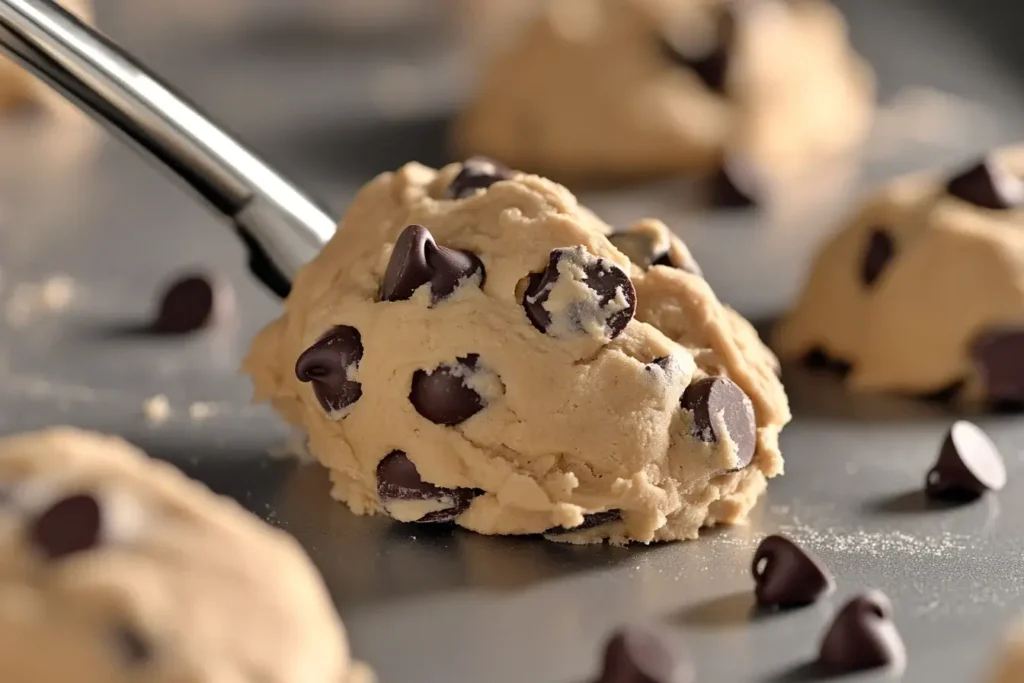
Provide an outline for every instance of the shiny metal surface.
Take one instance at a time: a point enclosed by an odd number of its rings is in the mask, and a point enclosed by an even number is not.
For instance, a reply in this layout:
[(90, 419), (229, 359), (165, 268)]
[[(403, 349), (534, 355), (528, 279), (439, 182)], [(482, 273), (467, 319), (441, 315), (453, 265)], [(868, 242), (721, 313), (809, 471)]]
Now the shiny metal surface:
[[(642, 548), (568, 547), (533, 539), (494, 538), (355, 517), (327, 497), (328, 483), (320, 467), (267, 456), (287, 433), (266, 407), (249, 405), (250, 384), (236, 372), (249, 340), (280, 308), (249, 279), (237, 241), (215, 228), (217, 220), (123, 147), (101, 139), (92, 156), (25, 166), (9, 155), (0, 160), (0, 432), (67, 423), (121, 433), (298, 537), (319, 565), (349, 630), (353, 651), (376, 667), (383, 683), (585, 683), (593, 680), (601, 641), (622, 621), (660, 622), (695, 660), (700, 683), (737, 683), (806, 680), (796, 671), (813, 654), (829, 617), (848, 595), (869, 586), (888, 593), (909, 652), (907, 683), (982, 683), (1002, 632), (1024, 608), (1024, 415), (979, 416), (1007, 459), (1010, 481), (1004, 492), (964, 507), (930, 508), (918, 493), (953, 414), (941, 406), (891, 398), (851, 397), (830, 377), (787, 366), (784, 376), (796, 419), (782, 434), (787, 473), (772, 484), (749, 527), (713, 531), (697, 542)], [(413, 157), (434, 164), (444, 161), (443, 130), (459, 96), (465, 62), (452, 57), (449, 36), (427, 30), (373, 34), (318, 31), (307, 23), (249, 22), (244, 30), (206, 29), (199, 19), (170, 21), (176, 4), (162, 0), (100, 0), (103, 29), (190, 94), (218, 119), (228, 121), (272, 163), (324, 197), (340, 213), (367, 178)], [(821, 212), (797, 222), (765, 222), (756, 214), (695, 214), (679, 204), (676, 184), (624, 192), (587, 194), (586, 200), (617, 221), (651, 211), (664, 216), (687, 239), (720, 296), (754, 318), (777, 314), (799, 282), (815, 244), (868, 186), (893, 174), (958, 161), (993, 145), (1024, 138), (1024, 51), (1018, 38), (1020, 3), (955, 0), (850, 0), (840, 3), (851, 19), (853, 38), (879, 69), (886, 110), (906, 86), (948, 94), (955, 114), (940, 137), (906, 139), (890, 153), (872, 156), (863, 179)], [(818, 607), (773, 618), (751, 619), (748, 564), (759, 536), (779, 529), (816, 551), (837, 575), (838, 593)], [(184, 340), (153, 339), (130, 332), (151, 313), (161, 282), (179, 268), (214, 267), (231, 277), (239, 294), (240, 324)], [(71, 278), (74, 293), (65, 308), (14, 315), (33, 287), (57, 275)], [(166, 394), (174, 411), (166, 423), (147, 424), (141, 404), (153, 394)], [(400, 98), (382, 96), (380, 81), (408, 83)], [(189, 416), (196, 401), (215, 409), (207, 418)], [(23, 131), (21, 122), (4, 121), (0, 133)], [(891, 681), (882, 673), (841, 680)], [(18, 184), (1, 180), (17, 169)]]

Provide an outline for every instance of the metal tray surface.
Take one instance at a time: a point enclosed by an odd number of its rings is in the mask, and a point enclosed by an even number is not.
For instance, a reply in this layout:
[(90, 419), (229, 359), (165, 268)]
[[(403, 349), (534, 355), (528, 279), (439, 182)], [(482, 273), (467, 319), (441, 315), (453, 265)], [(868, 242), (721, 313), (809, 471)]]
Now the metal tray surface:
[[(54, 123), (10, 119), (0, 126), (6, 153), (0, 162), (0, 431), (8, 433), (64, 422), (122, 434), (298, 537), (322, 571), (350, 632), (353, 651), (375, 667), (384, 683), (580, 683), (595, 675), (601, 643), (612, 627), (631, 621), (662, 623), (694, 660), (700, 681), (803, 681), (799, 666), (812, 657), (831, 614), (847, 595), (871, 586), (888, 593), (910, 654), (903, 681), (981, 681), (1005, 627), (1024, 607), (1024, 416), (977, 416), (1009, 461), (1010, 483), (1005, 491), (960, 508), (929, 508), (918, 491), (953, 414), (945, 407), (892, 398), (848, 396), (834, 379), (791, 366), (784, 371), (796, 418), (782, 435), (788, 474), (773, 483), (748, 527), (711, 530), (697, 542), (632, 548), (571, 547), (531, 538), (487, 538), (456, 530), (401, 525), (353, 516), (329, 498), (320, 467), (268, 455), (288, 434), (266, 407), (249, 405), (250, 385), (236, 370), (249, 340), (279, 307), (246, 275), (240, 248), (214, 217), (121, 145), (88, 124), (74, 124), (93, 143), (66, 154)], [(443, 22), (370, 31), (284, 20), (207, 23), (200, 16), (170, 17), (176, 4), (154, 0), (105, 0), (98, 10), (103, 27), (339, 212), (371, 175), (411, 159), (442, 163), (444, 127), (464, 90), (468, 73)], [(813, 215), (792, 221), (747, 214), (696, 214), (673, 204), (677, 184), (584, 195), (586, 201), (617, 221), (650, 213), (667, 217), (689, 243), (722, 298), (758, 320), (776, 315), (797, 288), (815, 246), (868, 185), (896, 173), (955, 161), (1024, 135), (1024, 54), (1016, 35), (1024, 9), (1017, 1), (846, 0), (854, 40), (879, 71), (882, 102), (904, 107), (907, 86), (955, 95), (940, 135), (881, 148), (858, 181)], [(838, 594), (816, 607), (776, 617), (753, 619), (748, 562), (759, 537), (779, 529), (816, 551), (838, 576)], [(226, 273), (236, 284), (239, 322), (183, 341), (154, 339), (138, 333), (165, 278), (181, 270), (205, 267)], [(142, 403), (155, 393), (168, 396), (173, 414), (161, 424), (146, 423)], [(70, 294), (45, 300), (39, 283), (69, 277)], [(195, 401), (207, 404), (206, 416), (188, 410)], [(887, 674), (867, 674), (850, 680), (884, 680)]]

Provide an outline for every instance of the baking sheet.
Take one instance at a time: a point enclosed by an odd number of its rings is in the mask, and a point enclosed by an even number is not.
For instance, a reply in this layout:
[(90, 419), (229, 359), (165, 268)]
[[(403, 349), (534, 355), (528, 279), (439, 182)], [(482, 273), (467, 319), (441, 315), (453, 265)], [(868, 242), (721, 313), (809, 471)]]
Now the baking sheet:
[[(533, 539), (497, 538), (354, 517), (328, 499), (326, 478), (319, 467), (267, 455), (289, 435), (265, 407), (248, 405), (250, 386), (236, 371), (248, 341), (279, 306), (247, 277), (240, 247), (215, 218), (126, 149), (88, 124), (77, 124), (93, 142), (63, 154), (57, 126), (21, 120), (0, 126), (0, 300), (0, 432), (14, 432), (63, 422), (123, 434), (300, 538), (320, 567), (350, 631), (353, 650), (377, 669), (383, 683), (576, 683), (593, 676), (602, 639), (617, 625), (626, 621), (665, 622), (681, 648), (692, 653), (701, 681), (799, 680), (791, 671), (812, 656), (832, 610), (850, 593), (873, 586), (889, 594), (911, 657), (903, 681), (980, 681), (1005, 625), (1024, 608), (1024, 417), (980, 416), (1007, 458), (1011, 479), (1006, 491), (962, 508), (928, 509), (918, 491), (952, 416), (945, 407), (890, 398), (850, 398), (832, 378), (791, 367), (784, 373), (796, 417), (782, 435), (788, 475), (774, 482), (749, 527), (714, 530), (697, 542), (643, 548), (569, 547)], [(280, 20), (248, 22), (244, 31), (193, 16), (169, 17), (175, 4), (151, 0), (100, 2), (102, 26), (340, 213), (362, 182), (407, 160), (444, 162), (443, 129), (464, 87), (466, 74), (443, 25), (355, 33)], [(775, 315), (797, 286), (813, 249), (865, 187), (894, 173), (958, 160), (1024, 134), (1024, 57), (1013, 27), (1023, 25), (1016, 2), (850, 0), (845, 3), (855, 41), (880, 72), (882, 100), (897, 122), (877, 140), (863, 177), (809, 217), (759, 221), (756, 214), (696, 215), (676, 203), (676, 183), (584, 197), (615, 222), (652, 212), (666, 218), (687, 240), (722, 299), (759, 321)], [(817, 552), (836, 573), (840, 590), (827, 602), (795, 614), (752, 620), (748, 561), (759, 537), (779, 529)], [(156, 340), (132, 332), (151, 312), (154, 294), (168, 275), (204, 266), (224, 272), (234, 281), (241, 305), (238, 323), (189, 340)], [(164, 423), (147, 422), (142, 404), (157, 393), (166, 395), (173, 411)], [(914, 122), (937, 116), (936, 134), (908, 133), (897, 124), (909, 111)]]

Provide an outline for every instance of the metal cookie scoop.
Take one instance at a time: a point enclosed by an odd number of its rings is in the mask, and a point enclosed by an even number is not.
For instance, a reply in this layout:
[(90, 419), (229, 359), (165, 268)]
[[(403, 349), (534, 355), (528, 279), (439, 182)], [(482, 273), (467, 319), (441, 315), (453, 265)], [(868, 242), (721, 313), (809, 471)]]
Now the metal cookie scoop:
[(248, 249), (250, 270), (276, 295), (286, 297), (296, 271), (316, 255), (335, 230), (336, 221), (319, 206), (121, 49), (50, 0), (0, 0), (0, 47), (90, 115), (150, 155), (197, 192), (216, 211), (229, 219)]

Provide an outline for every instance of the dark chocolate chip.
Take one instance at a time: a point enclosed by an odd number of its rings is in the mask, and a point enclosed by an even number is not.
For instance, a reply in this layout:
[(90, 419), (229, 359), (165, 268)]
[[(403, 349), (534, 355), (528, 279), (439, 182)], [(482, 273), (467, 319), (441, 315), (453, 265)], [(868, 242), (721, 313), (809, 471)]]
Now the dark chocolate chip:
[[(394, 450), (379, 462), (376, 470), (378, 495), (387, 513), (398, 521), (431, 523), (452, 521), (468, 508), (473, 498), (482, 492), (467, 488), (441, 488), (422, 480), (415, 465), (403, 451)], [(412, 507), (405, 511), (400, 507), (403, 503), (424, 504), (422, 508)]]
[(638, 626), (629, 626), (616, 631), (607, 642), (604, 654), (603, 669), (596, 683), (687, 683), (692, 679), (689, 669), (682, 664), (662, 635), (657, 632)]
[(135, 666), (144, 665), (152, 659), (153, 653), (150, 643), (146, 640), (134, 629), (124, 626), (116, 628), (114, 634), (115, 644), (124, 661), (130, 665)]
[(992, 440), (976, 424), (959, 419), (952, 425), (945, 438), (935, 465), (929, 472), (926, 479), (926, 494), (932, 498), (951, 500), (970, 500), (978, 497), (987, 491), (999, 491), (1005, 486), (1007, 475), (1002, 457)]
[(716, 171), (707, 181), (707, 201), (711, 206), (725, 208), (747, 208), (757, 205), (756, 193), (753, 187), (753, 173), (747, 174), (741, 177), (738, 171), (731, 170), (723, 166)]
[(662, 52), (672, 61), (681, 66), (693, 70), (709, 90), (724, 95), (735, 31), (736, 18), (732, 10), (723, 10), (718, 18), (714, 48), (702, 55), (686, 54), (672, 40), (662, 37), (659, 42)]
[(497, 182), (510, 179), (512, 175), (511, 171), (503, 165), (488, 158), (477, 156), (466, 160), (463, 164), (463, 168), (453, 180), (448, 190), (448, 199), (460, 199), (470, 196), (480, 189), (485, 189)]
[(986, 331), (978, 335), (971, 344), (971, 357), (982, 381), (987, 398), (994, 403), (1024, 403), (1024, 329), (996, 329)]
[(834, 373), (841, 376), (848, 374), (852, 368), (852, 363), (834, 356), (821, 347), (815, 347), (806, 353), (803, 359), (805, 364), (812, 369), (823, 370)]
[(419, 225), (410, 225), (403, 230), (396, 241), (383, 280), (380, 297), (382, 301), (397, 301), (410, 299), (419, 287), (429, 284), (432, 303), (437, 303), (451, 295), (467, 279), (479, 274), (479, 286), (483, 285), (485, 274), (482, 262), (474, 255), (468, 252), (451, 249), (437, 245), (427, 229)]
[(32, 522), (29, 532), (30, 543), (51, 560), (59, 559), (94, 548), (100, 544), (102, 520), (101, 508), (98, 500), (89, 494), (77, 494), (62, 499), (54, 503)]
[(608, 236), (609, 241), (635, 264), (645, 270), (655, 265), (677, 268), (698, 276), (702, 276), (702, 272), (699, 266), (692, 257), (678, 263), (673, 259), (670, 249), (660, 248), (654, 236), (641, 231), (627, 231), (615, 232)]
[[(628, 275), (612, 262), (592, 255), (581, 247), (555, 249), (551, 252), (548, 265), (543, 272), (531, 274), (522, 301), (526, 314), (536, 329), (554, 336), (563, 336), (568, 332), (588, 332), (599, 326), (609, 338), (613, 339), (624, 330), (632, 318), (636, 307), (636, 294)], [(548, 301), (553, 289), (559, 285), (561, 277), (574, 278), (582, 271), (582, 282), (595, 296), (576, 299), (558, 311), (554, 311), (555, 316), (543, 305)], [(565, 261), (564, 273), (559, 271)]]
[(576, 532), (597, 527), (609, 523), (621, 520), (621, 514), (619, 510), (615, 509), (596, 513), (586, 514), (583, 522), (579, 525), (574, 527), (568, 528), (560, 526), (553, 527), (545, 531), (544, 534), (555, 535)]
[(418, 370), (413, 375), (409, 399), (419, 414), (434, 423), (450, 426), (460, 424), (482, 410), (486, 404), (484, 398), (466, 382), (475, 373), (480, 371), (477, 366), (479, 359), (479, 354), (469, 354), (468, 356), (456, 358), (456, 364), (444, 364), (429, 372)]
[(193, 332), (212, 325), (233, 315), (234, 307), (234, 293), (229, 281), (219, 277), (196, 274), (180, 278), (171, 283), (162, 294), (157, 314), (152, 324), (153, 331), (165, 334), (183, 334)]
[(777, 535), (770, 535), (762, 541), (755, 552), (752, 563), (752, 573), (756, 584), (755, 595), (759, 607), (785, 609), (812, 604), (834, 590), (834, 582), (830, 573), (818, 560), (787, 538)]
[(681, 408), (692, 411), (694, 436), (704, 441), (713, 443), (719, 441), (721, 435), (716, 432), (719, 414), (727, 431), (727, 435), (736, 445), (737, 470), (748, 466), (756, 449), (756, 424), (754, 410), (748, 397), (732, 380), (721, 376), (703, 378), (689, 385), (681, 397)]
[(302, 382), (312, 382), (315, 395), (326, 412), (342, 416), (340, 412), (352, 405), (362, 396), (361, 383), (350, 380), (349, 373), (355, 369), (364, 354), (359, 331), (352, 326), (340, 325), (331, 329), (326, 335), (300, 355), (295, 366), (296, 377)]
[(952, 196), (979, 207), (995, 210), (1017, 209), (1024, 205), (1024, 180), (1012, 174), (1000, 164), (990, 159), (982, 159), (973, 166), (950, 179), (945, 190)]
[(863, 257), (861, 269), (861, 279), (865, 286), (872, 286), (882, 274), (888, 264), (895, 255), (895, 243), (888, 231), (882, 228), (876, 228), (871, 231)]
[(889, 666), (901, 666), (905, 658), (905, 650), (902, 640), (891, 619), (891, 604), (885, 595), (877, 591), (870, 591), (852, 599), (836, 615), (821, 644), (818, 662), (832, 673), (844, 673)]

